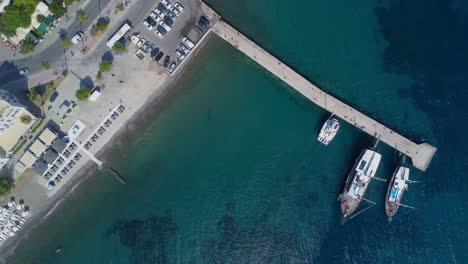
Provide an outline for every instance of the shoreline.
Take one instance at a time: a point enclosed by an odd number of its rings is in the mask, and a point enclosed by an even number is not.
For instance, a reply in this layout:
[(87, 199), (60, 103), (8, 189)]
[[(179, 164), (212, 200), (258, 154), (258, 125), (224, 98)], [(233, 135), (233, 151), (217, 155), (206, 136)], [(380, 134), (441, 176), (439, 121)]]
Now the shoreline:
[[(125, 137), (131, 135), (134, 130), (133, 127), (139, 125), (149, 115), (154, 115), (161, 111), (165, 101), (177, 92), (175, 89), (183, 75), (192, 65), (195, 59), (199, 58), (199, 54), (209, 41), (213, 39), (213, 32), (208, 32), (206, 37), (202, 41), (197, 48), (185, 62), (182, 68), (174, 75), (161, 84), (159, 88), (152, 91), (148, 99), (135, 110), (115, 133), (111, 136), (104, 146), (97, 150), (95, 156), (100, 158), (104, 163), (108, 162), (109, 155), (113, 149), (112, 145), (106, 144), (110, 142), (119, 142)], [(17, 236), (9, 239), (0, 248), (0, 263), (6, 263), (6, 260), (15, 253), (16, 248), (37, 228), (62, 205), (64, 201), (72, 195), (78, 187), (93, 175), (95, 175), (98, 169), (95, 163), (89, 159), (75, 174), (71, 176), (71, 179), (67, 182), (39, 208), (34, 208), (38, 211), (33, 213)]]

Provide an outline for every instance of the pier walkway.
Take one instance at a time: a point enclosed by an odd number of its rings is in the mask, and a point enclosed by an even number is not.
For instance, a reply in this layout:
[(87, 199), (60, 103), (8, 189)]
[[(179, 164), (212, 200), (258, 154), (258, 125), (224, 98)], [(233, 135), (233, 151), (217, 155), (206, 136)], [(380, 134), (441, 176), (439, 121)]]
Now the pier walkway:
[(418, 144), (408, 139), (380, 123), (332, 96), (326, 93), (293, 70), (228, 24), (222, 20), (218, 14), (202, 2), (202, 9), (212, 20), (212, 32), (216, 34), (286, 83), (307, 98), (319, 106), (344, 120), (365, 132), (375, 137), (404, 154), (412, 159), (413, 166), (423, 171), (427, 169), (437, 149), (426, 143)]

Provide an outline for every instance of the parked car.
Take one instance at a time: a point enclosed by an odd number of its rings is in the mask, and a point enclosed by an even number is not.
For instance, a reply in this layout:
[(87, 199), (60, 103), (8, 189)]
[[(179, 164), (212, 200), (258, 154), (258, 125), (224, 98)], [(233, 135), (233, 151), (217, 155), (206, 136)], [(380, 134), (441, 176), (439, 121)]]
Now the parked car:
[(146, 20), (144, 20), (143, 25), (150, 30), (154, 29), (153, 28), (153, 26)]
[(172, 7), (172, 4), (167, 0), (162, 0), (161, 4), (162, 3), (169, 11)]
[(152, 49), (150, 56), (152, 57), (155, 57), (159, 52), (159, 48), (157, 47), (153, 47), (153, 51)]
[(178, 9), (178, 11), (183, 12), (184, 11), (184, 7), (178, 2), (176, 2), (174, 6), (174, 7)]
[(186, 54), (187, 54), (191, 51), (182, 43), (179, 44), (179, 49), (181, 50)]
[(161, 50), (154, 58), (155, 61), (159, 62), (164, 55), (164, 54)]
[(164, 34), (158, 29), (157, 30), (156, 28), (155, 33), (160, 39), (163, 39), (164, 38)]
[(55, 91), (50, 97), (49, 100), (52, 104), (54, 101), (55, 101), (59, 94), (57, 94), (59, 93)]
[(171, 25), (175, 22), (168, 17), (165, 17), (163, 22), (170, 26), (173, 26)]
[(172, 28), (170, 26), (163, 22), (162, 21), (161, 25), (168, 33)]
[(208, 25), (203, 22), (204, 21), (199, 20), (198, 22), (198, 26), (204, 30), (207, 30), (209, 28)]
[(174, 12), (170, 11), (168, 13), (167, 11), (167, 16), (173, 20), (174, 22), (176, 19), (176, 14)]
[(28, 74), (29, 73), (29, 69), (26, 67), (21, 68), (18, 72), (20, 75), (24, 75), (23, 76)]
[(194, 29), (197, 33), (202, 33), (205, 31), (203, 29), (198, 26), (195, 26)]
[(185, 59), (185, 54), (181, 51), (178, 49), (177, 48), (175, 52), (176, 54), (181, 61)]
[(168, 67), (170, 61), (170, 57), (171, 56), (167, 55), (166, 56), (164, 59), (163, 67), (166, 68)]
[(161, 10), (157, 8), (155, 8), (154, 11), (157, 15), (158, 17), (163, 18), (164, 18), (165, 14), (164, 16), (164, 13), (166, 10), (161, 11), (162, 9)]
[(146, 52), (150, 44), (149, 41), (146, 41), (141, 48), (142, 50)]
[(212, 25), (211, 24), (209, 20), (209, 19), (204, 16), (201, 16), (200, 18), (200, 22), (201, 21), (208, 26)]
[(177, 66), (176, 62), (172, 62), (169, 68), (169, 72), (172, 74), (176, 68)]
[(138, 47), (142, 47), (143, 45), (146, 41), (144, 38), (141, 38), (139, 42), (136, 44)]
[(182, 13), (175, 7), (173, 7), (169, 10), (172, 12), (177, 16), (178, 16)]
[(155, 19), (159, 16), (153, 11), (152, 10), (149, 16), (150, 17), (153, 19)]
[(184, 36), (183, 38), (183, 42), (189, 49), (193, 49), (193, 48), (195, 45), (188, 37)]
[(85, 34), (81, 31), (79, 31), (72, 37), (71, 41), (73, 44), (77, 44), (78, 43), (83, 39), (84, 35)]

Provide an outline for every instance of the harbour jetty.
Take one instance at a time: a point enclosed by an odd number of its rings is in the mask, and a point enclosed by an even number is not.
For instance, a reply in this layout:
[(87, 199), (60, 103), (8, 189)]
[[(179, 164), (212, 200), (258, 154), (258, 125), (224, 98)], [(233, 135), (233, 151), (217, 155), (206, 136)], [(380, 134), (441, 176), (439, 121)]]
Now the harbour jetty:
[(212, 26), (211, 31), (226, 41), (270, 72), (282, 80), (297, 91), (317, 105), (339, 117), (368, 134), (373, 136), (407, 156), (411, 158), (413, 166), (423, 171), (427, 169), (437, 149), (432, 145), (425, 143), (418, 144), (410, 140), (359, 111), (329, 94), (328, 94), (293, 70), (281, 61), (269, 53), (221, 19), (219, 15), (205, 3), (201, 2), (201, 7), (205, 14), (209, 15), (212, 22)]

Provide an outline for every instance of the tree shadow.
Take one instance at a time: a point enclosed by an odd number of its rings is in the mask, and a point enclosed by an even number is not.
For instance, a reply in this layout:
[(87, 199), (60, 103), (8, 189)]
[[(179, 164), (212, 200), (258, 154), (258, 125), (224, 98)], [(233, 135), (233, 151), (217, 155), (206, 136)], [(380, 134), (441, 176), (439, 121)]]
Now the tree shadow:
[(108, 51), (109, 52), (105, 52), (102, 57), (102, 60), (110, 61), (112, 62), (114, 58), (114, 54), (113, 56), (112, 52)]
[(60, 38), (66, 38), (68, 34), (68, 32), (64, 29), (63, 28), (59, 30), (58, 33)]
[(87, 76), (82, 79), (81, 78), (80, 84), (80, 88), (87, 87), (93, 88), (94, 87), (94, 83), (92, 78), (89, 76)]

